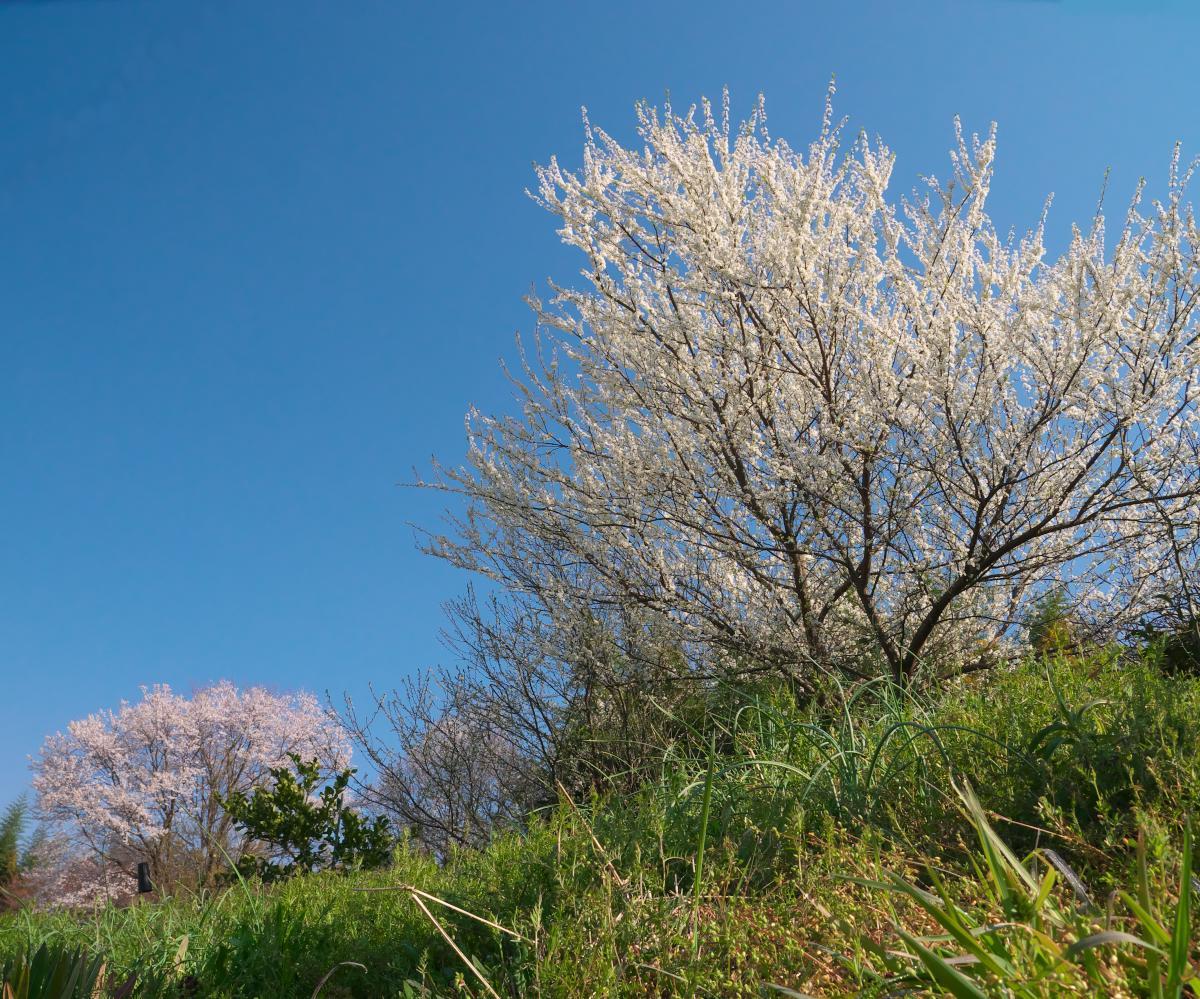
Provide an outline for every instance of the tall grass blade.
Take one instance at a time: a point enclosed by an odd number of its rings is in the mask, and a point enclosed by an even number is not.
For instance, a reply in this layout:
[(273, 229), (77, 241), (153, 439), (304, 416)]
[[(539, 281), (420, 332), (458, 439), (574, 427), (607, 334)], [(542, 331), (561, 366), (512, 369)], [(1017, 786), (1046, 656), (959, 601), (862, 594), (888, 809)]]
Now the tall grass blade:
[(1192, 977), (1189, 956), (1191, 941), (1191, 893), (1189, 889), (1192, 877), (1192, 830), (1190, 821), (1185, 824), (1182, 851), (1182, 865), (1179, 896), (1170, 946), (1166, 995), (1173, 997), (1179, 996), (1186, 981)]
[[(711, 734), (701, 808), (700, 823), (696, 853), (693, 900), (691, 951), (693, 970), (699, 954), (700, 938), (700, 911), (703, 888), (704, 864), (708, 826), (711, 807), (712, 792), (716, 761), (716, 731)], [(694, 979), (690, 986), (693, 995), (695, 990)]]
[(358, 962), (352, 961), (341, 961), (329, 969), (319, 981), (312, 994), (312, 999), (317, 999), (317, 998), (326, 984), (338, 969), (342, 967), (353, 967), (365, 972), (367, 970), (366, 966)]
[(916, 954), (935, 982), (947, 992), (958, 999), (988, 999), (988, 995), (972, 981), (941, 957), (927, 948), (914, 936), (900, 929), (899, 934)]

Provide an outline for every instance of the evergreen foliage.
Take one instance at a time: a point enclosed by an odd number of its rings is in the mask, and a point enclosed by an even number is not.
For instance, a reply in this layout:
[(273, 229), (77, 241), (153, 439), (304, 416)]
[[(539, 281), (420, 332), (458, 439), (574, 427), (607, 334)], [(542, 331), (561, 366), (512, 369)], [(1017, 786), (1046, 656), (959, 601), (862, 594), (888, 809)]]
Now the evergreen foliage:
[(267, 882), (319, 870), (382, 867), (390, 860), (394, 839), (387, 816), (365, 817), (347, 804), (347, 791), (354, 769), (341, 770), (326, 784), (319, 760), (304, 761), (298, 754), (289, 754), (293, 767), (277, 767), (270, 770), (272, 786), (233, 794), (221, 803), (250, 843), (266, 847), (266, 854), (251, 852), (243, 856), (238, 866), (243, 874), (255, 874)]

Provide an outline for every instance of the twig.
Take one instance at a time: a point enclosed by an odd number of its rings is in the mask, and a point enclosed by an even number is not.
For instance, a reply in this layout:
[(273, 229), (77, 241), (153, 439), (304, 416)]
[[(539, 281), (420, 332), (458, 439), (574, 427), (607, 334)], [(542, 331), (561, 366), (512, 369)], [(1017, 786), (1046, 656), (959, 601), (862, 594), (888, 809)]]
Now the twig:
[(443, 899), (410, 885), (396, 885), (394, 886), (366, 887), (357, 887), (353, 890), (366, 893), (375, 892), (403, 891), (414, 895), (418, 895), (483, 924), (509, 935), (518, 940), (528, 943), (533, 942), (518, 932), (479, 915), (459, 907)]
[(570, 795), (560, 781), (556, 781), (557, 787), (572, 810), (584, 825), (594, 846), (610, 875), (621, 889), (629, 889), (630, 881), (620, 875), (596, 836), (591, 826), (575, 804)]
[(358, 962), (352, 961), (343, 961), (336, 964), (328, 970), (318, 983), (312, 994), (312, 999), (317, 999), (317, 997), (327, 982), (340, 967), (345, 966), (356, 967), (365, 972), (367, 970), (366, 966)]
[(411, 893), (413, 899), (433, 924), (438, 931), (459, 957), (480, 981), (490, 995), (497, 999), (502, 999), (479, 970), (458, 946), (452, 938), (428, 908), (420, 896), (415, 891)]

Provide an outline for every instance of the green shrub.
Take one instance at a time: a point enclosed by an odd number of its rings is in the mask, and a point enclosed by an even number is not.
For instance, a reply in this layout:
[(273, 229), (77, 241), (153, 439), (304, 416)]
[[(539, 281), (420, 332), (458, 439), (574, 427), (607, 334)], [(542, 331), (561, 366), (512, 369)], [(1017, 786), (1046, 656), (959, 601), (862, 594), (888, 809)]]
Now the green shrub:
[(271, 881), (324, 869), (380, 868), (389, 861), (394, 841), (386, 816), (365, 817), (346, 803), (346, 792), (355, 769), (343, 770), (325, 784), (319, 760), (305, 761), (292, 752), (292, 767), (271, 768), (272, 787), (255, 789), (252, 793), (236, 792), (220, 803), (248, 840), (265, 845), (270, 852), (267, 856), (248, 854), (239, 859), (239, 872)]

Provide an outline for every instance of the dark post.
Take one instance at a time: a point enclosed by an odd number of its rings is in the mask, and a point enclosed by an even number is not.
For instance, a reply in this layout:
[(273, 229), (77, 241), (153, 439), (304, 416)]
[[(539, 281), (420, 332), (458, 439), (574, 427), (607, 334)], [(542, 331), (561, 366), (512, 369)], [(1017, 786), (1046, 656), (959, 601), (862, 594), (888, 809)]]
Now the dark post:
[(150, 878), (150, 867), (148, 862), (139, 862), (137, 868), (138, 890), (140, 894), (150, 893), (155, 889)]

